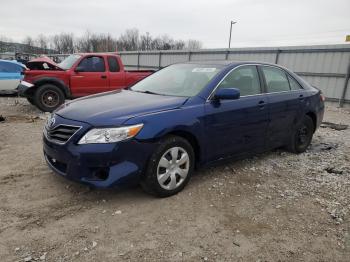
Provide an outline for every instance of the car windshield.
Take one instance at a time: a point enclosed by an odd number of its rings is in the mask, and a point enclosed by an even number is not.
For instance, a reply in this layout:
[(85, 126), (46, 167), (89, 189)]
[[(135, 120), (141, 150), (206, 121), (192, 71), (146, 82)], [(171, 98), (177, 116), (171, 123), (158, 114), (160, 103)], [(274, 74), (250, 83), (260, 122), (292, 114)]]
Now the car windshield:
[(142, 92), (163, 95), (176, 96), (191, 97), (197, 95), (210, 81), (217, 73), (221, 70), (222, 66), (216, 65), (183, 64), (182, 64), (177, 64), (164, 68), (132, 86), (130, 90), (138, 92)]
[(58, 64), (60, 68), (65, 69), (63, 70), (67, 70), (70, 69), (73, 65), (81, 56), (81, 55), (74, 54), (69, 56), (60, 63)]

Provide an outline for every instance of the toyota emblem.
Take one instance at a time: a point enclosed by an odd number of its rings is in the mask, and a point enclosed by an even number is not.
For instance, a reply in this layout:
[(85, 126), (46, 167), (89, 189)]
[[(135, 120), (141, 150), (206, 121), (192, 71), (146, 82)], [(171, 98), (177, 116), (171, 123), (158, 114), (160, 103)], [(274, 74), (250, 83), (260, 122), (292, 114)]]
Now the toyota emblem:
[(50, 128), (54, 126), (55, 125), (55, 121), (56, 121), (54, 116), (50, 118), (48, 122), (48, 125)]

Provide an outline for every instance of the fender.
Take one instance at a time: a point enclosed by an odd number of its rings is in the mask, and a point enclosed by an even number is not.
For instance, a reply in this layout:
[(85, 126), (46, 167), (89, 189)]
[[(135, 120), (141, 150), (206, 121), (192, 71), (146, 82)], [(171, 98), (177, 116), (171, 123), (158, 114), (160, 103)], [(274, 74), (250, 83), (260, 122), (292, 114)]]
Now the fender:
[(33, 81), (33, 86), (29, 87), (30, 86), (26, 85), (20, 83), (17, 89), (18, 90), (18, 94), (23, 97), (32, 97), (35, 92), (36, 89), (41, 85), (49, 83), (53, 84), (60, 88), (64, 93), (66, 98), (71, 98), (71, 93), (69, 87), (67, 87), (63, 81), (57, 78), (53, 77), (44, 77), (37, 80)]
[(33, 88), (37, 88), (39, 86), (44, 84), (49, 83), (53, 84), (59, 87), (64, 93), (67, 99), (71, 97), (71, 93), (69, 87), (60, 79), (53, 77), (43, 77), (38, 79), (33, 82), (34, 86)]

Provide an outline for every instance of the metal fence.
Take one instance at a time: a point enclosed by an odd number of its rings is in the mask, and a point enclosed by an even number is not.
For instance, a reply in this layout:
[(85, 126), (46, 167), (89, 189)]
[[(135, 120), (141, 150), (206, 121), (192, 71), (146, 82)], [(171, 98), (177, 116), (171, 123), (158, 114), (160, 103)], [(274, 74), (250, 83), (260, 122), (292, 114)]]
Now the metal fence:
[[(328, 101), (333, 101), (338, 102), (341, 107), (345, 103), (350, 104), (349, 78), (350, 78), (350, 44), (344, 44), (341, 45), (303, 46), (264, 48), (244, 48), (222, 49), (212, 49), (185, 51), (176, 51), (172, 50), (166, 51), (123, 51), (119, 53), (124, 64), (127, 69), (159, 69), (171, 64), (176, 63), (190, 61), (213, 60), (250, 61), (259, 61), (279, 64), (290, 69), (302, 77), (311, 84), (322, 90)], [(50, 54), (49, 57), (58, 63), (69, 54)]]
[(279, 64), (288, 68), (295, 72), (313, 85), (322, 90), (328, 101), (337, 101), (341, 107), (344, 102), (350, 103), (350, 91), (347, 91), (349, 85), (350, 63), (350, 45), (343, 45), (306, 46), (290, 47), (262, 48), (213, 49), (190, 51), (129, 51), (119, 52), (123, 62), (127, 68), (149, 69), (158, 69), (174, 63), (189, 61), (214, 60), (251, 61), (260, 61)]

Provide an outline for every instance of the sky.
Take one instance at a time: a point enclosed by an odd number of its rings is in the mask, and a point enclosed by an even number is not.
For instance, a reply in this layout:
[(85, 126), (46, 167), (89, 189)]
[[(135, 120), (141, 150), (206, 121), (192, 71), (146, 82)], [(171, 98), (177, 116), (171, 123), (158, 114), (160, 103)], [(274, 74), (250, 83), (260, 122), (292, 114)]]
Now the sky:
[(199, 0), (195, 1), (185, 0), (137, 0), (131, 1), (103, 0), (1, 0), (0, 35), (7, 37), (20, 42), (28, 35), (34, 37), (41, 33), (47, 36), (57, 33), (69, 32), (81, 37), (87, 30), (92, 32), (107, 33), (117, 37), (127, 29), (136, 28), (142, 33), (149, 32), (153, 37), (166, 34), (175, 39), (195, 39), (202, 42), (204, 48), (228, 48), (230, 21), (237, 21), (232, 28), (232, 36), (231, 47), (282, 46), (320, 44), (344, 44), (346, 35), (350, 35), (350, 0)]

